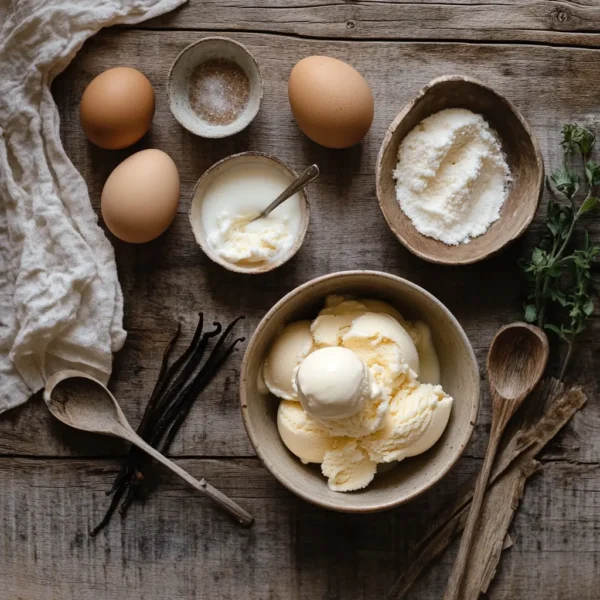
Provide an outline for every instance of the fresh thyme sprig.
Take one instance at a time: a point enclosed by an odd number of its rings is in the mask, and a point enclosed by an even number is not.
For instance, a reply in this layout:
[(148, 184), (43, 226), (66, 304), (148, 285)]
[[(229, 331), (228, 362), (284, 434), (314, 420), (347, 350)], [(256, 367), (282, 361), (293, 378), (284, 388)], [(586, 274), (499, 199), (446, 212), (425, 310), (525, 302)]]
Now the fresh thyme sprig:
[[(594, 188), (600, 184), (600, 165), (590, 159), (597, 138), (590, 129), (574, 124), (567, 124), (563, 126), (561, 145), (565, 154), (562, 167), (554, 171), (546, 181), (547, 188), (551, 193), (546, 219), (546, 232), (541, 242), (533, 251), (530, 259), (519, 261), (528, 282), (525, 320), (555, 333), (569, 346), (561, 372), (561, 379), (571, 359), (575, 339), (586, 327), (588, 319), (595, 307), (592, 298), (592, 267), (600, 253), (600, 246), (592, 244), (586, 230), (582, 249), (573, 248), (572, 240), (576, 224), (583, 215), (596, 208), (600, 203), (599, 198), (594, 195)], [(578, 158), (582, 161), (583, 178), (574, 170), (573, 161)], [(582, 188), (586, 192), (581, 203), (577, 202)], [(547, 315), (551, 309), (552, 323)]]

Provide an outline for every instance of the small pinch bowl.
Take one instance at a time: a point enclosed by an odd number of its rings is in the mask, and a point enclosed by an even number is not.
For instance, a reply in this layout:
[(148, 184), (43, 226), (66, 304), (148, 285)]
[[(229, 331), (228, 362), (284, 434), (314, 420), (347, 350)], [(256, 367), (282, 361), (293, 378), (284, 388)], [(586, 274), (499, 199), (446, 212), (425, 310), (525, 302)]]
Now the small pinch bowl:
[[(385, 136), (378, 155), (376, 171), (376, 188), (379, 205), (388, 225), (401, 243), (412, 253), (429, 262), (448, 265), (463, 265), (478, 262), (496, 253), (523, 234), (532, 221), (539, 205), (543, 189), (544, 175), (543, 159), (537, 141), (528, 124), (515, 107), (505, 98), (485, 84), (469, 77), (457, 76), (446, 76), (431, 80), (398, 115), (391, 124)], [(401, 209), (396, 198), (395, 182), (391, 174), (396, 166), (399, 147), (406, 136), (416, 125), (429, 116), (447, 108), (465, 108), (482, 115), (497, 132), (512, 175), (508, 196), (501, 210), (500, 218), (482, 235), (472, 239), (469, 243), (451, 246), (419, 233)]]
[[(168, 92), (170, 109), (176, 120), (191, 133), (206, 138), (221, 138), (233, 135), (245, 129), (254, 119), (260, 108), (263, 95), (263, 84), (258, 62), (245, 46), (229, 38), (216, 36), (204, 38), (186, 47), (175, 59), (168, 74)], [(213, 59), (225, 59), (234, 62), (243, 69), (250, 83), (250, 97), (244, 110), (233, 122), (226, 125), (214, 125), (205, 121), (191, 109), (189, 98), (189, 90), (191, 75), (200, 64)]]
[[(290, 183), (298, 174), (285, 163), (276, 157), (266, 153), (249, 151), (228, 156), (219, 161), (206, 170), (197, 183), (193, 192), (189, 212), (189, 221), (196, 241), (207, 256), (216, 263), (233, 272), (248, 274), (259, 274), (268, 272), (282, 265), (291, 259), (301, 247), (307, 234), (310, 218), (310, 208), (306, 188), (297, 192), (302, 200), (302, 220), (299, 232), (293, 245), (284, 253), (271, 262), (253, 267), (245, 267), (225, 260), (215, 252), (209, 243), (201, 218), (201, 208), (204, 195), (209, 186), (227, 169), (249, 162), (259, 161), (268, 162), (281, 172), (285, 173), (289, 178)], [(264, 205), (266, 206), (275, 198), (267, 198)]]
[[(415, 498), (440, 480), (458, 460), (470, 439), (477, 418), (479, 403), (479, 372), (475, 356), (466, 334), (448, 309), (427, 291), (402, 278), (376, 271), (348, 271), (335, 273), (316, 278), (298, 287), (278, 301), (260, 322), (249, 342), (242, 364), (240, 383), (240, 401), (243, 420), (253, 446), (266, 467), (288, 489), (307, 501), (325, 508), (345, 512), (363, 513), (386, 510)], [(393, 468), (380, 470), (366, 489), (347, 493), (332, 492), (328, 487), (326, 479), (320, 472), (320, 465), (305, 465), (286, 448), (278, 433), (276, 417), (279, 400), (262, 390), (260, 374), (265, 356), (273, 340), (283, 325), (296, 320), (316, 317), (327, 295), (332, 293), (385, 300), (400, 310), (408, 320), (421, 319), (430, 325), (434, 344), (440, 360), (442, 386), (454, 399), (449, 423), (442, 437), (429, 451), (396, 464)]]

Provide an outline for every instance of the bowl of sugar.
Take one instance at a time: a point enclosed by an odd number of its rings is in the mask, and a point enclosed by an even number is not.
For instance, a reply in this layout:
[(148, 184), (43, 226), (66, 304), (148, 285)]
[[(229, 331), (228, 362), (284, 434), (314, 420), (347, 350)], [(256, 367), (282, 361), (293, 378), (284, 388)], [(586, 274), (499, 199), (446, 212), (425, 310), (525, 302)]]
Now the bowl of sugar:
[(259, 110), (263, 94), (262, 78), (257, 61), (245, 46), (231, 39), (223, 37), (206, 37), (186, 47), (175, 59), (168, 76), (168, 93), (171, 112), (179, 123), (190, 132), (205, 138), (223, 138), (240, 132), (252, 122)]
[(398, 114), (387, 131), (377, 159), (376, 182), (378, 202), (388, 225), (401, 243), (414, 254), (430, 262), (451, 265), (472, 264), (493, 255), (524, 233), (537, 211), (543, 190), (544, 166), (539, 146), (527, 122), (509, 101), (482, 82), (463, 76), (445, 76), (433, 80)]

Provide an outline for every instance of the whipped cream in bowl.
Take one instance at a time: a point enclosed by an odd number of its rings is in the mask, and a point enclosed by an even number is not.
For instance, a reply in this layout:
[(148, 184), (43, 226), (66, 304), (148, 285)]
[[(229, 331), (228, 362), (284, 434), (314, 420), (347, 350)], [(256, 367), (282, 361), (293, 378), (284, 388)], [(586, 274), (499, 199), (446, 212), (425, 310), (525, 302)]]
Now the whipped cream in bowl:
[(263, 153), (247, 152), (228, 157), (209, 168), (202, 176), (195, 187), (189, 217), (196, 240), (208, 257), (231, 271), (253, 274), (267, 272), (287, 262), (301, 247), (308, 227), (309, 217), (309, 207), (305, 191), (301, 190), (270, 213), (267, 217), (254, 220), (256, 216), (286, 188), (296, 178), (296, 173), (279, 159)]

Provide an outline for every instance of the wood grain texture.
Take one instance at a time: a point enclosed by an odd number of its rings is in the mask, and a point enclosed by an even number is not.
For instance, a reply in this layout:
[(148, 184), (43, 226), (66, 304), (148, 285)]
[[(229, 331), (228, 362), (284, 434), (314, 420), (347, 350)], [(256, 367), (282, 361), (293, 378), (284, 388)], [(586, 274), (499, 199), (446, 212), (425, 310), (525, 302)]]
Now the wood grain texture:
[[(500, 91), (520, 109), (538, 137), (547, 165), (557, 165), (559, 129), (566, 120), (588, 121), (598, 110), (597, 76), (598, 54), (594, 50), (511, 44), (362, 42), (360, 38), (526, 41), (559, 44), (600, 46), (596, 0), (569, 2), (471, 1), (464, 6), (441, 2), (324, 2), (305, 0), (281, 9), (277, 0), (191, 2), (180, 10), (148, 25), (162, 30), (121, 29), (103, 32), (88, 42), (54, 88), (62, 120), (62, 135), (67, 152), (88, 183), (95, 208), (106, 176), (127, 154), (145, 147), (160, 147), (173, 157), (181, 171), (183, 200), (173, 227), (160, 239), (141, 247), (114, 242), (126, 304), (127, 345), (117, 358), (111, 386), (133, 425), (138, 423), (158, 372), (162, 352), (179, 319), (185, 324), (181, 344), (190, 341), (198, 309), (208, 317), (226, 320), (242, 312), (248, 316), (241, 328), (248, 336), (269, 307), (290, 289), (314, 276), (349, 268), (378, 268), (407, 278), (430, 290), (455, 313), (472, 341), (481, 366), (496, 328), (520, 317), (520, 281), (515, 259), (540, 238), (542, 218), (537, 217), (523, 241), (483, 264), (454, 269), (425, 264), (402, 248), (388, 229), (375, 201), (374, 161), (388, 123), (423, 85), (440, 74), (463, 73), (478, 77)], [(363, 517), (326, 513), (291, 496), (260, 466), (246, 437), (238, 407), (237, 386), (241, 356), (238, 352), (196, 405), (171, 450), (178, 460), (192, 475), (205, 477), (257, 515), (256, 528), (242, 532), (176, 479), (165, 474), (160, 491), (92, 541), (86, 536), (108, 504), (104, 493), (116, 474), (117, 463), (105, 456), (125, 454), (120, 442), (73, 432), (50, 418), (39, 398), (0, 418), (0, 598), (10, 600), (54, 600), (187, 598), (280, 600), (372, 600), (385, 595), (430, 520), (480, 468), (491, 416), (486, 385), (478, 427), (464, 458), (441, 483), (415, 502), (390, 512)], [(599, 586), (597, 516), (600, 511), (600, 412), (597, 375), (600, 323), (597, 312), (575, 358), (572, 378), (583, 385), (591, 400), (542, 455), (543, 473), (531, 478), (511, 530), (514, 546), (505, 553), (489, 596), (493, 599), (596, 599)], [(312, 217), (306, 244), (291, 263), (258, 279), (230, 273), (211, 263), (194, 244), (186, 213), (193, 184), (207, 167), (225, 156), (245, 149), (272, 152), (298, 170), (316, 161), (323, 173), (311, 191)], [(169, 113), (165, 86), (168, 67), (182, 48), (206, 34), (240, 29), (269, 31), (280, 35), (237, 33), (231, 36), (247, 45), (260, 61), (265, 84), (265, 102), (255, 122), (244, 133), (222, 141), (199, 140), (180, 127)], [(312, 144), (297, 130), (287, 104), (286, 81), (293, 64), (303, 56), (323, 53), (348, 61), (364, 74), (374, 92), (377, 115), (365, 143), (346, 152), (330, 151)], [(78, 124), (78, 104), (84, 88), (100, 71), (123, 63), (147, 73), (157, 92), (157, 111), (151, 133), (131, 150), (107, 153), (86, 143)], [(418, 600), (440, 600), (454, 557), (451, 551), (418, 583)], [(357, 37), (350, 42), (302, 39), (310, 37)], [(600, 231), (597, 218), (589, 226), (596, 239)], [(204, 30), (170, 31), (175, 27)]]
[[(242, 598), (268, 600), (371, 600), (383, 597), (433, 514), (456, 493), (449, 477), (415, 502), (395, 510), (363, 517), (326, 512), (289, 495), (255, 459), (233, 460), (183, 460), (178, 463), (195, 476), (204, 476), (256, 515), (255, 527), (246, 531), (235, 526), (177, 478), (161, 470), (161, 490), (143, 506), (134, 506), (125, 521), (116, 520), (95, 539), (88, 538), (88, 530), (100, 517), (107, 501), (104, 494), (119, 466), (111, 460), (0, 459), (0, 476), (3, 486), (0, 496), (0, 575), (2, 600), (86, 600), (126, 598), (132, 600), (161, 598), (206, 600)], [(594, 566), (599, 549), (595, 526), (600, 504), (600, 467), (557, 462), (546, 465), (543, 474), (532, 477), (511, 531), (515, 545), (504, 554), (501, 569), (490, 590), (490, 599), (546, 598), (595, 600), (600, 574)], [(454, 556), (450, 552), (429, 572), (414, 595), (421, 600), (439, 600)], [(462, 481), (474, 475), (481, 463), (470, 459), (456, 471)]]
[(600, 7), (595, 0), (482, 0), (453, 1), (435, 0), (304, 0), (295, 2), (275, 0), (211, 0), (205, 1), (189, 0), (187, 4), (169, 14), (140, 25), (148, 28), (267, 32), (307, 37), (361, 39), (428, 40), (452, 40), (526, 42), (598, 47), (600, 39), (596, 34), (600, 29)]
[[(175, 223), (162, 238), (141, 247), (114, 241), (124, 295), (128, 341), (117, 358), (111, 387), (133, 425), (138, 422), (158, 372), (161, 354), (179, 319), (185, 323), (181, 343), (189, 342), (198, 310), (204, 310), (208, 319), (228, 320), (242, 312), (249, 318), (239, 328), (248, 336), (266, 311), (285, 293), (310, 278), (333, 271), (355, 268), (381, 269), (406, 278), (428, 289), (450, 308), (466, 330), (483, 368), (487, 347), (498, 326), (520, 318), (521, 289), (516, 259), (540, 237), (542, 220), (539, 214), (523, 240), (486, 263), (453, 269), (427, 264), (406, 252), (386, 226), (375, 199), (374, 169), (379, 145), (392, 118), (426, 82), (444, 73), (467, 72), (497, 88), (522, 111), (538, 138), (548, 165), (559, 161), (558, 134), (563, 122), (574, 119), (586, 122), (598, 108), (596, 89), (588, 84), (597, 76), (597, 53), (587, 50), (453, 44), (354, 43), (286, 40), (271, 35), (236, 35), (259, 59), (265, 82), (264, 104), (256, 120), (244, 133), (218, 142), (196, 138), (178, 125), (168, 109), (165, 86), (168, 66), (182, 48), (199, 37), (195, 32), (149, 32), (114, 30), (101, 33), (86, 44), (72, 66), (53, 86), (62, 118), (62, 136), (68, 153), (89, 184), (93, 204), (98, 207), (102, 185), (113, 167), (137, 148), (152, 146), (165, 150), (175, 159), (182, 177), (182, 199)], [(306, 242), (296, 257), (281, 269), (258, 277), (229, 273), (205, 257), (195, 243), (186, 215), (195, 180), (217, 159), (247, 149), (273, 152), (298, 170), (315, 162), (321, 167), (321, 178), (311, 186), (311, 222)], [(352, 62), (366, 77), (375, 92), (376, 112), (372, 129), (362, 145), (344, 152), (323, 149), (306, 139), (295, 125), (287, 103), (286, 80), (297, 59), (313, 53), (329, 54)], [(157, 92), (157, 112), (150, 135), (129, 151), (104, 152), (85, 141), (79, 125), (78, 102), (87, 83), (102, 70), (120, 63), (138, 67), (148, 75)], [(172, 455), (252, 456), (237, 405), (237, 386), (241, 355), (238, 351), (197, 404), (171, 449)], [(73, 434), (51, 420), (39, 405), (29, 404), (0, 420), (0, 454), (99, 455), (124, 451), (116, 442)], [(579, 461), (600, 461), (600, 405), (590, 402), (552, 452)], [(573, 375), (593, 398), (599, 389), (594, 370), (599, 351), (597, 342), (600, 324), (596, 315), (575, 359)], [(479, 426), (468, 454), (482, 457), (490, 415), (487, 385), (484, 389)], [(590, 219), (592, 235), (600, 235), (600, 222)]]

